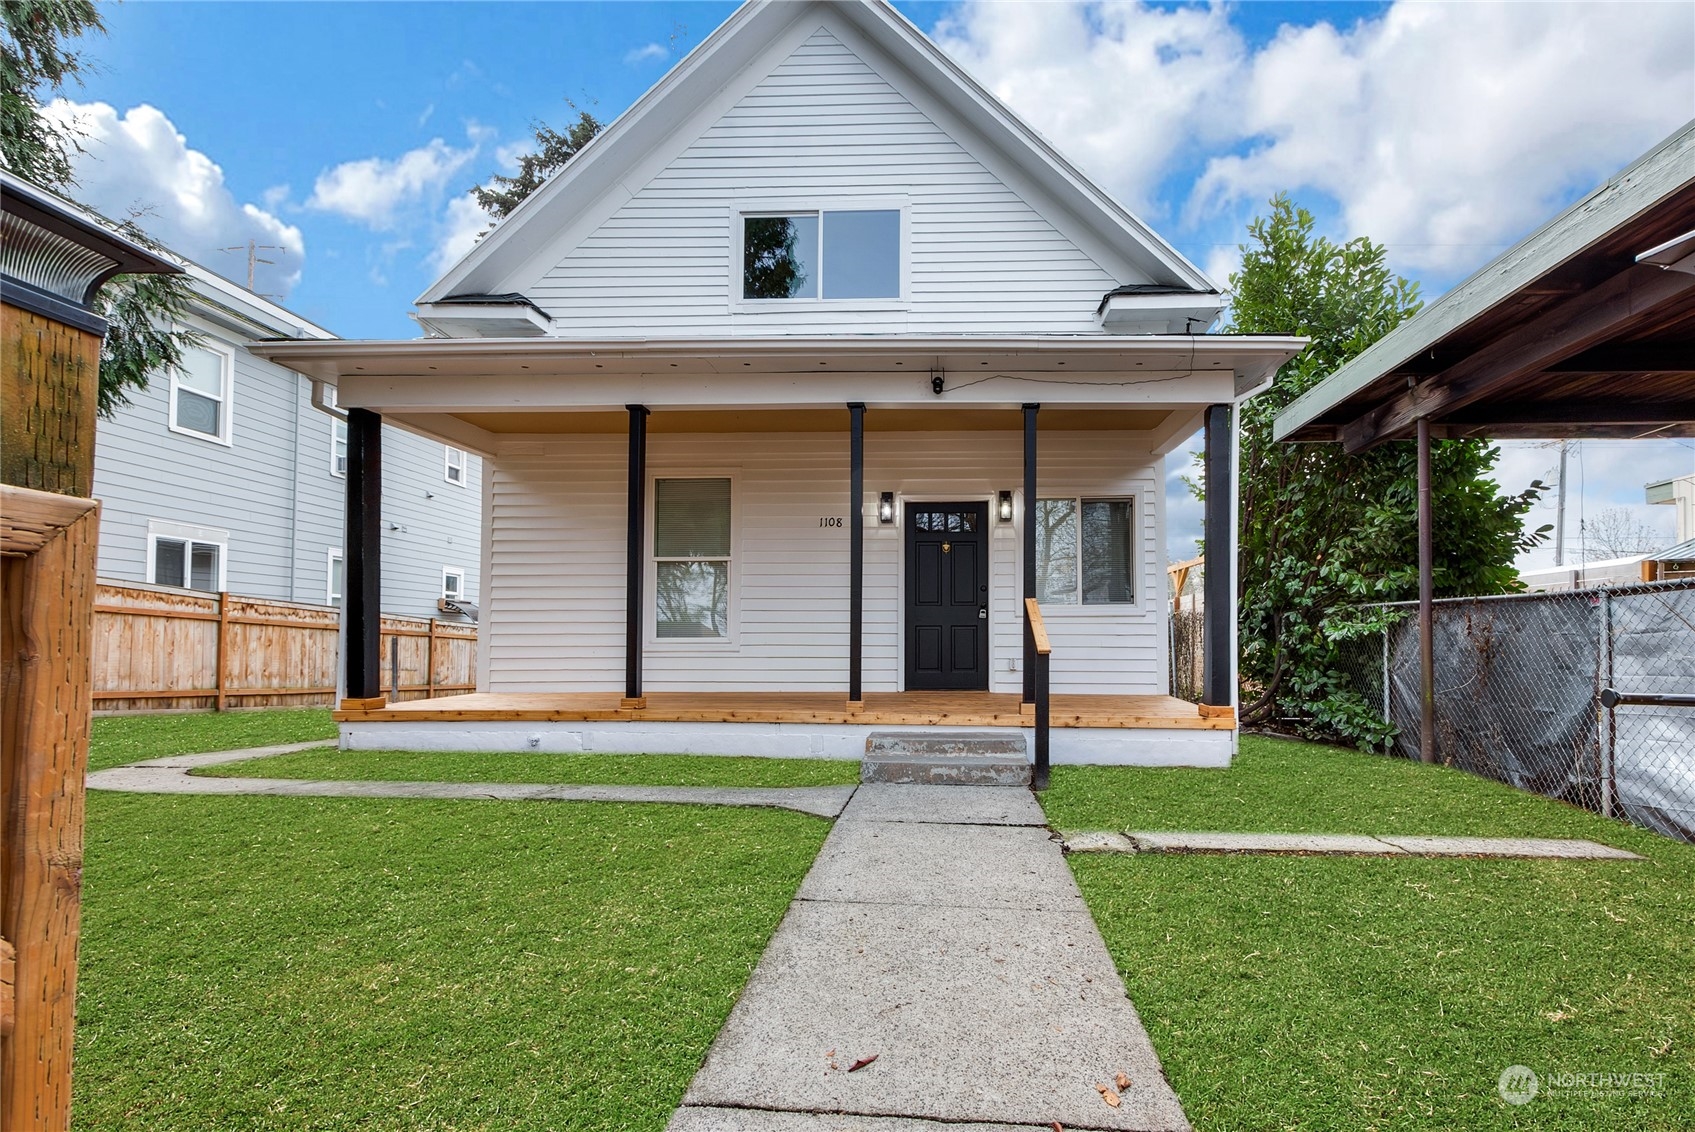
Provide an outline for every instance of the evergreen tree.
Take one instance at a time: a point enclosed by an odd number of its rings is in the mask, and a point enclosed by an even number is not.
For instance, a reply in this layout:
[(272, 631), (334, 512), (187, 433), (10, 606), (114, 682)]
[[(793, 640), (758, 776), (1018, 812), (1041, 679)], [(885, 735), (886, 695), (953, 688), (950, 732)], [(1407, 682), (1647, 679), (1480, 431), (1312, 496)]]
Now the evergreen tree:
[[(1392, 443), (1352, 456), (1336, 444), (1280, 443), (1271, 438), (1276, 413), (1421, 308), (1417, 286), (1387, 268), (1384, 248), (1362, 237), (1340, 244), (1314, 234), (1314, 217), (1281, 195), (1272, 200), (1270, 215), (1252, 221), (1240, 271), (1232, 275), (1232, 333), (1305, 336), (1312, 344), (1280, 369), (1272, 385), (1241, 408), (1240, 638), (1245, 726), (1295, 714), (1313, 720), (1313, 729), (1370, 747), (1384, 745), (1391, 733), (1374, 706), (1352, 691), (1339, 669), (1339, 650), (1350, 640), (1382, 630), (1384, 615), (1363, 613), (1360, 603), (1408, 600), (1417, 593), (1416, 455), (1413, 443)], [(1526, 536), (1521, 522), (1542, 488), (1539, 483), (1519, 495), (1501, 495), (1489, 477), (1500, 451), (1483, 440), (1447, 440), (1432, 443), (1436, 593), (1445, 596), (1499, 593), (1521, 588), (1512, 562), (1520, 548), (1540, 542), (1547, 529)]]
[(562, 134), (541, 121), (531, 123), (536, 142), (536, 151), (518, 157), (519, 170), (515, 176), (493, 175), (489, 187), (477, 186), (472, 190), (479, 206), (497, 220), (506, 217), (552, 175), (567, 164), (603, 127), (588, 111), (579, 111), (579, 118)]

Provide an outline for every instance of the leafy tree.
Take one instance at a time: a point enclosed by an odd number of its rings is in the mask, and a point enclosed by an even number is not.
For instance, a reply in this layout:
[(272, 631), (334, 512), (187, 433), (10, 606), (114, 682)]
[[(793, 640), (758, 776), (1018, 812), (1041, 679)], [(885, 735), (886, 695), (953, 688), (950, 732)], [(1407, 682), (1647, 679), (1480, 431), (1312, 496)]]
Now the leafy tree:
[(472, 191), (479, 205), (497, 220), (506, 217), (552, 175), (567, 164), (602, 128), (601, 123), (586, 111), (579, 111), (579, 118), (562, 134), (540, 121), (531, 122), (537, 146), (536, 151), (518, 157), (519, 170), (515, 176), (493, 175), (489, 187), (475, 186)]
[[(75, 186), (72, 156), (81, 150), (76, 130), (46, 117), (36, 93), (76, 83), (88, 65), (82, 53), (71, 46), (80, 36), (105, 30), (92, 0), (0, 0), (0, 157), (11, 172), (47, 189), (63, 192)], [(173, 328), (173, 321), (187, 310), (192, 292), (186, 276), (122, 275), (110, 280), (95, 299), (110, 325), (102, 349), (98, 395), (99, 413), (107, 418), (128, 400), (129, 391), (146, 389), (150, 377), (181, 364), (182, 350), (198, 341), (198, 334)], [(119, 226), (126, 235), (158, 250), (131, 219)]]
[[(1417, 593), (1416, 452), (1412, 443), (1390, 443), (1358, 455), (1347, 455), (1338, 444), (1284, 444), (1272, 440), (1272, 420), (1280, 410), (1421, 308), (1417, 285), (1389, 271), (1384, 248), (1362, 237), (1340, 244), (1314, 234), (1313, 216), (1281, 194), (1270, 202), (1270, 214), (1252, 221), (1240, 271), (1231, 276), (1233, 333), (1305, 335), (1312, 344), (1280, 369), (1271, 387), (1241, 407), (1241, 495), (1240, 622), (1244, 725), (1295, 715), (1312, 720), (1311, 728), (1369, 747), (1384, 746), (1393, 733), (1339, 671), (1348, 642), (1382, 631), (1386, 616), (1359, 609), (1361, 603), (1406, 600)], [(1540, 483), (1520, 495), (1502, 496), (1488, 478), (1500, 451), (1481, 440), (1436, 441), (1432, 447), (1436, 593), (1440, 595), (1499, 593), (1520, 588), (1512, 559), (1547, 533), (1523, 534), (1522, 519), (1540, 493)]]

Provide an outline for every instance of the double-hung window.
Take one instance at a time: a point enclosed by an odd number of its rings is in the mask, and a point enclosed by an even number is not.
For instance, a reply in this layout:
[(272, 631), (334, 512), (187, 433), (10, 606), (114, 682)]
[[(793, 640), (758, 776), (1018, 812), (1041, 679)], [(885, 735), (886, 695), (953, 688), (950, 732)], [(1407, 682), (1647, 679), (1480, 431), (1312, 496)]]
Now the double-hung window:
[(173, 523), (149, 521), (148, 582), (158, 585), (215, 592), (225, 589), (228, 537), (227, 532)]
[(899, 209), (843, 209), (743, 215), (742, 220), (742, 299), (751, 300), (817, 299), (830, 300), (898, 300), (901, 296), (901, 213)]
[(1135, 602), (1134, 568), (1133, 505), (1130, 499), (1063, 498), (1038, 500), (1036, 509), (1037, 597), (1042, 604), (1065, 605), (1123, 604)]
[[(331, 419), (330, 467), (331, 475), (344, 478), (347, 472), (348, 454), (348, 426), (345, 417), (336, 416)], [(324, 405), (333, 410), (337, 407), (337, 387), (326, 385), (323, 392)]]
[(729, 591), (732, 560), (731, 517), (731, 481), (727, 478), (656, 479), (654, 495), (655, 625), (657, 638), (729, 638)]
[(227, 444), (231, 436), (231, 410), (234, 354), (209, 344), (185, 347), (180, 365), (171, 371), (170, 388), (170, 426), (172, 430)]
[(445, 466), (444, 477), (446, 482), (465, 487), (467, 480), (467, 454), (461, 450), (450, 446), (445, 448)]

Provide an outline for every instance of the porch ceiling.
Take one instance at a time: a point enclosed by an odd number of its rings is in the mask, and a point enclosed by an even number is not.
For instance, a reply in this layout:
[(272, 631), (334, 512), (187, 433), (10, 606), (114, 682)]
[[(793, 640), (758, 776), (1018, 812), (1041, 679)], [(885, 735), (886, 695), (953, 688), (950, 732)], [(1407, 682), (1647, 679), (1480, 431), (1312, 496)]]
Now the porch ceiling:
[[(647, 421), (649, 433), (777, 433), (810, 432), (839, 434), (847, 430), (849, 413), (844, 409), (717, 410), (654, 410)], [(579, 412), (513, 412), (452, 414), (460, 421), (495, 435), (626, 434), (630, 426), (627, 412), (583, 411)], [(866, 432), (959, 431), (1016, 431), (1022, 429), (1022, 413), (1016, 409), (934, 409), (876, 408), (865, 415)], [(1042, 431), (1151, 431), (1166, 423), (1175, 409), (1047, 409), (1041, 415)]]

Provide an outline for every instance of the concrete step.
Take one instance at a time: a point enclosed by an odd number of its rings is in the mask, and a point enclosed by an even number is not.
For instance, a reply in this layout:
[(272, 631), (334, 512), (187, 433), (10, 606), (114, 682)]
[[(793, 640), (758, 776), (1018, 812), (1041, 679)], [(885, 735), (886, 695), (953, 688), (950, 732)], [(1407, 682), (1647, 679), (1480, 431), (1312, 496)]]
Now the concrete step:
[(1030, 783), (1030, 770), (1026, 738), (1021, 731), (1002, 730), (993, 732), (876, 732), (868, 736), (861, 774), (862, 783), (989, 786), (1022, 786)]

